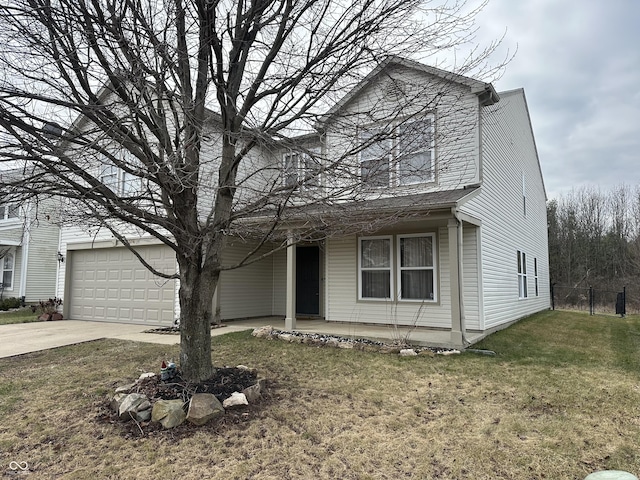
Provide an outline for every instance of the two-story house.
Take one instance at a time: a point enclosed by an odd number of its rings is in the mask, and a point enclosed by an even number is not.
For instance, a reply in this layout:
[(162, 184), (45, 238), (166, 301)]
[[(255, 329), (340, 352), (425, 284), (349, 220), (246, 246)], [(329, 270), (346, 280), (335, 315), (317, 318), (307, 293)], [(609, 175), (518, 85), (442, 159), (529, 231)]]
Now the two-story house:
[[(285, 317), (287, 328), (295, 328), (297, 317), (321, 317), (327, 321), (408, 326), (449, 331), (452, 345), (464, 345), (466, 331), (482, 335), (550, 306), (545, 191), (524, 91), (495, 92), (493, 85), (396, 57), (387, 59), (318, 121), (315, 132), (293, 140), (277, 151), (253, 153), (278, 173), (277, 183), (296, 190), (278, 228), (293, 241), (297, 231), (319, 222), (327, 229), (325, 236), (279, 250), (262, 260), (222, 274), (214, 299), (214, 308), (219, 319), (273, 316)], [(159, 281), (143, 268), (130, 252), (109, 237), (80, 238), (77, 230), (62, 231), (60, 248), (69, 258), (57, 289), (65, 298), (66, 318), (169, 325), (176, 313), (176, 282)], [(175, 258), (169, 248), (141, 237), (136, 240), (142, 254), (160, 268), (175, 269)], [(229, 264), (242, 258), (256, 246), (243, 238), (230, 239), (225, 255)], [(304, 211), (305, 200), (325, 196), (336, 191), (331, 204), (314, 202)], [(115, 170), (113, 184), (125, 189), (126, 180)], [(272, 245), (264, 245), (258, 252), (267, 252)]]

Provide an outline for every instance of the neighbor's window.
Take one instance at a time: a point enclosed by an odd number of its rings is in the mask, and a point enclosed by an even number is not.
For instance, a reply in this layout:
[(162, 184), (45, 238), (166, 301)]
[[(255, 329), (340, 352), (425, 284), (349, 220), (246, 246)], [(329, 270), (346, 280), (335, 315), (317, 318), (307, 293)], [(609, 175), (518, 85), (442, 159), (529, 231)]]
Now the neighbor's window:
[(12, 253), (6, 253), (4, 257), (0, 261), (2, 265), (2, 278), (3, 288), (9, 290), (13, 288), (14, 260), (14, 257)]
[(521, 251), (517, 251), (518, 278), (518, 282), (519, 298), (523, 299), (528, 297), (527, 280), (527, 273), (526, 254)]
[(141, 179), (127, 172), (121, 170), (121, 174), (120, 191), (123, 195), (130, 195), (138, 193), (141, 189)]
[(433, 118), (432, 116), (418, 120), (405, 123), (398, 126), (398, 183), (402, 185), (428, 182), (433, 180), (433, 164), (434, 152), (433, 129)]
[(360, 177), (363, 184), (374, 187), (388, 187), (390, 183), (390, 164), (392, 148), (392, 144), (389, 132), (379, 128), (362, 129), (359, 133), (359, 140), (361, 145), (365, 145), (360, 153)]
[(0, 220), (6, 220), (18, 217), (19, 207), (17, 204), (5, 204), (0, 206)]
[(399, 299), (404, 300), (435, 300), (436, 295), (435, 286), (435, 243), (433, 234), (418, 234), (412, 235), (398, 236), (398, 263), (400, 288)]
[(385, 237), (364, 237), (359, 239), (360, 299), (390, 299), (392, 290), (392, 256), (391, 252), (392, 244), (392, 238), (389, 236)]

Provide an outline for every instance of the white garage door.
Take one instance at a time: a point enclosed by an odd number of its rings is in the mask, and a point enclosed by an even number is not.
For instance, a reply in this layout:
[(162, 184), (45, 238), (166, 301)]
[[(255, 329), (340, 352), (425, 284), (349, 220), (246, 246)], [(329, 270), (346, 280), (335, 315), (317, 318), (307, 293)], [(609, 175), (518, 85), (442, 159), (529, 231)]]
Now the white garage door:
[[(131, 252), (124, 247), (71, 251), (68, 258), (71, 263), (70, 308), (70, 318), (76, 320), (85, 320), (121, 322), (159, 326), (170, 326), (174, 319), (175, 282), (157, 277), (147, 270)], [(175, 253), (167, 246), (144, 246), (136, 248), (145, 260), (156, 269), (164, 273), (174, 273), (176, 268)]]

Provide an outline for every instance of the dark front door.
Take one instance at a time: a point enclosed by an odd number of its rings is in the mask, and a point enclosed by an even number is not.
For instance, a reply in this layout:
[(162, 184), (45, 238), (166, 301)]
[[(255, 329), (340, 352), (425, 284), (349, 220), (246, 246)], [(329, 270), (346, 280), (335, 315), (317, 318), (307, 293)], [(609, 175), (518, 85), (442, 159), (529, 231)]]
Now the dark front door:
[(298, 246), (296, 252), (296, 313), (307, 315), (319, 315), (320, 285), (320, 255), (318, 246)]

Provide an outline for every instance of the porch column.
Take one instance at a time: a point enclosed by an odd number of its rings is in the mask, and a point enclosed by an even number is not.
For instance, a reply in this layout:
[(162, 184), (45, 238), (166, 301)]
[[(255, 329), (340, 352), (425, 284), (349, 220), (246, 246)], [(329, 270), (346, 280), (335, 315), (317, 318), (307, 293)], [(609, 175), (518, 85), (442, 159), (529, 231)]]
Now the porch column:
[(287, 254), (286, 275), (286, 307), (285, 330), (290, 331), (295, 330), (296, 326), (296, 253), (296, 246), (291, 235), (288, 235), (287, 241), (288, 245), (286, 250)]
[(459, 245), (459, 237), (462, 227), (455, 218), (448, 219), (448, 239), (449, 255), (450, 277), (451, 309), (451, 343), (457, 347), (463, 347), (463, 329), (462, 310), (461, 271), (460, 264), (462, 257)]

